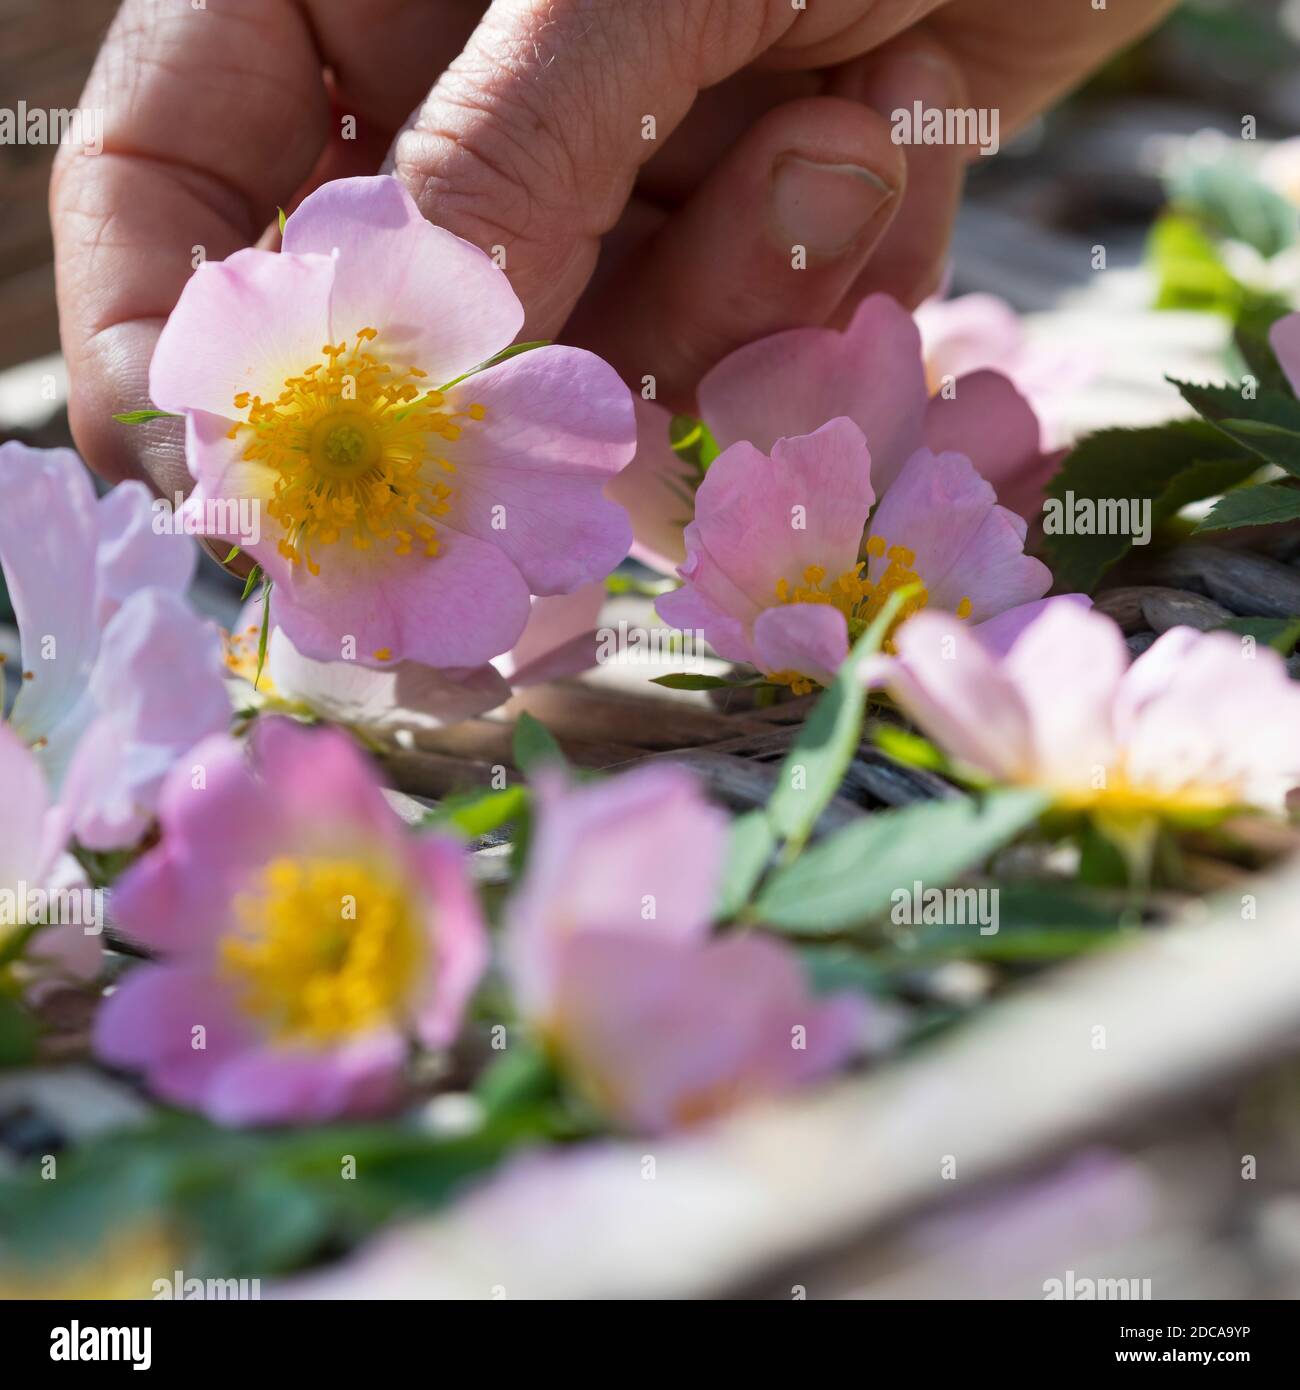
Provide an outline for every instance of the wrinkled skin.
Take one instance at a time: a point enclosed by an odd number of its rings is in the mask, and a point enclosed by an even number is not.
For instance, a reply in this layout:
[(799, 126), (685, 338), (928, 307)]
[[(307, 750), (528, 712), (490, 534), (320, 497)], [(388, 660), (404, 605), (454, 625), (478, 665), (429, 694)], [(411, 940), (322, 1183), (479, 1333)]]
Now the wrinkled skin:
[[(63, 341), (72, 381), (71, 424), (83, 456), (109, 480), (144, 475), (166, 494), (188, 483), (175, 421), (123, 429), (111, 413), (147, 405), (146, 376), (153, 345), (199, 254), (217, 260), (248, 244), (276, 244), (275, 218), (325, 179), (378, 169), (387, 152), (427, 217), (486, 249), (504, 246), (508, 275), (528, 312), (521, 339), (564, 337), (603, 354), (636, 386), (653, 374), (662, 403), (687, 408), (700, 375), (735, 346), (785, 327), (843, 321), (862, 294), (883, 288), (912, 306), (938, 283), (965, 164), (978, 149), (892, 144), (888, 112), (903, 105), (998, 107), (1002, 141), (1171, 9), (1172, 0), (1131, 0), (1102, 9), (1012, 0), (816, 0), (801, 11), (784, 0), (499, 0), (489, 7), (460, 0), (234, 0), (196, 10), (177, 0), (126, 0), (101, 50), (82, 103), (105, 110), (102, 156), (60, 151), (51, 192)], [(807, 269), (791, 268), (793, 244), (807, 245)], [(344, 116), (355, 117), (355, 139), (342, 139)]]

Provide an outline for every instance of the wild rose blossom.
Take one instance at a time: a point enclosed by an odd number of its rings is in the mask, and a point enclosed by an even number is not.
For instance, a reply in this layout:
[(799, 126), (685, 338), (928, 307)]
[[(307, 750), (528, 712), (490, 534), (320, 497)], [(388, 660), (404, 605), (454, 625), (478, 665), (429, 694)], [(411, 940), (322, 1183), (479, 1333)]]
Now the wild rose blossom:
[(897, 659), (888, 665), (887, 688), (910, 717), (954, 759), (1005, 783), (1044, 788), (1060, 809), (1082, 811), (1121, 831), (1139, 830), (1161, 820), (1206, 823), (1243, 808), (1279, 811), (1300, 779), (1300, 693), (1276, 651), (1260, 646), (1248, 660), (1240, 636), (1171, 628), (1129, 666), (1127, 649), (1114, 622), (1069, 601), (1051, 600), (999, 653), (946, 614), (922, 614), (897, 633)]
[(254, 739), (255, 769), (249, 767), (243, 748), (228, 738), (210, 739), (168, 777), (161, 805), (162, 842), (127, 871), (115, 889), (114, 916), (126, 935), (160, 954), (165, 963), (134, 968), (105, 1002), (94, 1033), (97, 1055), (108, 1064), (143, 1071), (156, 1094), (229, 1125), (308, 1122), (384, 1111), (400, 1096), (403, 1065), (413, 1039), (435, 1049), (450, 1043), (487, 958), (484, 927), (459, 846), (436, 835), (412, 836), (388, 805), (358, 749), (338, 730), (309, 731), (274, 717), (259, 724)]
[[(884, 496), (909, 459), (922, 449), (963, 454), (994, 490), (1000, 503), (1030, 520), (1040, 513), (1043, 487), (1059, 461), (1041, 451), (1039, 422), (1027, 400), (1006, 376), (994, 370), (965, 371), (957, 377), (951, 397), (932, 395), (918, 327), (912, 316), (890, 297), (878, 293), (863, 300), (845, 331), (822, 328), (792, 329), (748, 344), (723, 359), (702, 379), (698, 391), (699, 413), (722, 451), (741, 441), (769, 454), (778, 439), (811, 434), (837, 416), (851, 419), (865, 435), (874, 465), (873, 483), (877, 496)], [(638, 558), (668, 573), (686, 558), (681, 528), (691, 519), (691, 492), (698, 477), (668, 443), (669, 412), (652, 403), (638, 403), (638, 448), (634, 460), (606, 489), (631, 514)]]
[(71, 815), (71, 833), (92, 850), (116, 849), (135, 843), (152, 818), (161, 779), (172, 763), (197, 741), (229, 725), (230, 707), (221, 676), (220, 643), (214, 628), (191, 611), (182, 599), (196, 564), (195, 544), (186, 537), (153, 533), (150, 495), (142, 483), (125, 482), (98, 501), (85, 470), (75, 453), (8, 443), (0, 447), (0, 557), (19, 628), (25, 677), (8, 718), (13, 731), (32, 749), (54, 792)]
[(769, 679), (803, 693), (828, 681), (894, 592), (917, 584), (895, 621), (895, 629), (928, 604), (978, 624), (1042, 597), (1052, 582), (1047, 567), (1022, 552), (1027, 523), (996, 502), (992, 487), (962, 455), (919, 450), (903, 465), (867, 525), (875, 496), (875, 461), (857, 424), (839, 417), (809, 435), (777, 440), (768, 455), (748, 443), (733, 444), (712, 462), (697, 493), (695, 519), (686, 530), (687, 559), (680, 569), (683, 587), (657, 600), (660, 617), (677, 628), (699, 628), (721, 658), (757, 666)]
[(726, 817), (702, 800), (690, 776), (678, 768), (651, 767), (571, 790), (554, 779), (539, 783), (537, 823), (526, 873), (507, 909), (505, 964), (520, 1007), (556, 1058), (604, 1112), (626, 1127), (654, 1132), (697, 1121), (748, 1099), (786, 1089), (839, 1066), (865, 1040), (866, 1006), (857, 994), (812, 999), (796, 958), (779, 943), (754, 934), (710, 940), (710, 924), (726, 851)]
[(45, 900), (45, 919), (25, 946), (15, 970), (21, 985), (30, 992), (64, 976), (82, 980), (96, 975), (102, 958), (98, 922), (84, 920), (60, 921), (47, 912), (51, 893), (78, 893), (90, 887), (83, 872), (65, 848), (69, 825), (66, 813), (51, 804), (46, 779), (33, 754), (11, 729), (0, 723), (0, 950), (11, 940), (13, 935), (35, 924), (27, 920), (28, 904)]
[(246, 549), (274, 582), (276, 619), (300, 654), (316, 660), (337, 660), (342, 635), (355, 637), (359, 662), (377, 666), (410, 659), (435, 668), (472, 668), (511, 648), (528, 620), (529, 594), (565, 594), (613, 570), (632, 539), (627, 516), (600, 491), (634, 452), (631, 396), (611, 368), (587, 352), (562, 346), (537, 347), (477, 373), (473, 370), (511, 344), (524, 313), (504, 274), (480, 250), (427, 222), (396, 179), (377, 177), (338, 180), (313, 192), (287, 220), (280, 254), (247, 249), (195, 271), (162, 333), (150, 369), (150, 391), (158, 407), (186, 415), (187, 457), (196, 485), (186, 512), (204, 521), (210, 500), (258, 498), (263, 512), (262, 537)]

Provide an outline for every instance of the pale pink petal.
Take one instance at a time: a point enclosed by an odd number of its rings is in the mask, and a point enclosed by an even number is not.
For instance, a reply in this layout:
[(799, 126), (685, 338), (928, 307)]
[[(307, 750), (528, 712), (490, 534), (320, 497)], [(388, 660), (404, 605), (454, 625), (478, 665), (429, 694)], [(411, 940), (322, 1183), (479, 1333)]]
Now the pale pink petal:
[(150, 366), (149, 395), (157, 408), (176, 413), (198, 409), (218, 416), (235, 417), (234, 397), (245, 391), (269, 400), (278, 396), (287, 378), (298, 375), (321, 358), (321, 348), (330, 342), (329, 299), (335, 265), (328, 256), (293, 256), (246, 248), (219, 262), (203, 262), (190, 277), (158, 340)]
[(25, 744), (4, 722), (0, 722), (0, 888), (12, 889), (21, 881), (40, 887), (49, 860), (50, 848), (45, 841), (45, 820), (49, 799), (44, 774)]
[(402, 557), (376, 546), (361, 552), (343, 541), (324, 549), (319, 558), (321, 573), (313, 576), (264, 545), (250, 551), (274, 581), (272, 616), (301, 654), (318, 660), (333, 661), (353, 651), (358, 662), (378, 666), (405, 660), (433, 667), (477, 667), (513, 646), (527, 623), (530, 592), (516, 568), (499, 547), (454, 531), (440, 531), (441, 550), (434, 558), (414, 553)]
[[(875, 497), (871, 481), (871, 458), (860, 430), (847, 418), (827, 422), (810, 435), (776, 441), (770, 457), (747, 444), (736, 444), (715, 459), (697, 493), (695, 526), (707, 549), (731, 583), (760, 609), (776, 601), (776, 584), (783, 577), (793, 586), (803, 583), (804, 570), (813, 565), (823, 568), (829, 581), (855, 566), (866, 518)], [(688, 561), (681, 571), (684, 578), (694, 579), (688, 535)]]
[(373, 348), (396, 366), (417, 366), (428, 373), (432, 383), (439, 386), (472, 369), (509, 345), (523, 323), (524, 312), (503, 271), (482, 250), (426, 220), (400, 182), (389, 176), (336, 179), (314, 190), (287, 219), (282, 242), (285, 254), (313, 253), (336, 258), (330, 305), (332, 341), (352, 340), (361, 328), (372, 327), (380, 333)]
[(418, 1034), (426, 1047), (445, 1048), (455, 1040), (467, 1005), (488, 964), (489, 950), (487, 933), (479, 900), (469, 877), (466, 854), (461, 846), (438, 836), (425, 836), (409, 844), (408, 859), (429, 894), (428, 919), (431, 948), (426, 988), (416, 1022)]
[(974, 535), (955, 557), (947, 572), (930, 587), (930, 602), (948, 611), (958, 611), (963, 599), (971, 599), (970, 619), (978, 624), (1006, 610), (1041, 598), (1051, 586), (1052, 574), (1042, 562), (1024, 553), (1025, 523), (1020, 517), (1000, 506), (993, 506)]
[(983, 368), (996, 367), (1004, 371), (1017, 361), (1024, 349), (1024, 333), (1018, 314), (1004, 301), (990, 294), (972, 293), (946, 300), (931, 297), (914, 311), (930, 381), (935, 387), (945, 377), (956, 379)]
[(1092, 599), (1085, 594), (1075, 593), (1040, 599), (1011, 608), (987, 620), (974, 624), (973, 630), (986, 650), (996, 657), (1004, 657), (1024, 629), (1039, 617), (1047, 605), (1060, 602), (1074, 604), (1086, 610), (1092, 608)]
[[(384, 733), (429, 731), (479, 716), (510, 699), (510, 687), (490, 665), (469, 669), (441, 670), (411, 662), (400, 662), (378, 670), (352, 661), (320, 662), (299, 654), (283, 630), (276, 628), (269, 638), (265, 670), (277, 694), (287, 699), (299, 701), (330, 722)], [(257, 612), (246, 626), (260, 625), (260, 602)]]
[(69, 745), (89, 716), (85, 698), (86, 685), (99, 643), (99, 629), (96, 620), (96, 547), (98, 532), (93, 488), (84, 466), (71, 450), (35, 450), (14, 441), (0, 445), (0, 559), (20, 635), (24, 667), (33, 678), (24, 680), (10, 715), (12, 723), (28, 742), (49, 739), (51, 763), (65, 760)]
[(201, 1106), (214, 1076), (234, 1058), (256, 1044), (256, 1034), (241, 1015), (227, 986), (208, 969), (179, 965), (137, 965), (106, 997), (95, 1020), (94, 1052), (107, 1065), (146, 1072), (152, 1090), (162, 1098), (185, 1106)]
[(571, 594), (533, 598), (528, 622), (520, 639), (509, 653), (496, 659), (493, 664), (514, 685), (536, 684), (576, 674), (593, 666), (596, 658), (596, 634), (606, 594), (603, 580), (580, 587)]
[(725, 815), (703, 799), (693, 778), (679, 767), (651, 766), (594, 784), (566, 789), (552, 782), (542, 784), (526, 874), (512, 900), (509, 913), (508, 959), (517, 992), (532, 1008), (542, 1007), (552, 985), (551, 964), (556, 943), (573, 932), (621, 930), (664, 939), (695, 940), (707, 933), (721, 879), (727, 831)]
[(72, 756), (59, 797), (72, 816), (77, 837), (90, 848), (104, 850), (133, 845), (153, 817), (161, 785), (169, 768), (198, 742), (227, 728), (232, 717), (219, 636), (214, 626), (198, 617), (179, 597), (157, 588), (133, 594), (107, 624), (99, 657), (90, 676), (90, 691), (98, 714)]
[(1008, 507), (1028, 505), (1027, 520), (1041, 513), (1042, 486), (1051, 474), (1052, 464), (1040, 451), (1040, 425), (1031, 407), (1006, 376), (986, 369), (961, 377), (951, 398), (935, 395), (928, 404), (923, 427), (925, 445), (934, 452), (954, 451), (968, 457), (982, 477), (992, 485), (999, 501)]
[(669, 437), (672, 414), (658, 404), (634, 397), (638, 439), (633, 461), (606, 485), (605, 495), (628, 511), (633, 531), (632, 555), (652, 568), (669, 575), (685, 558), (683, 531), (692, 516), (698, 471), (672, 448)]
[(864, 1000), (847, 995), (817, 1001), (808, 994), (795, 956), (774, 942), (754, 936), (698, 945), (615, 932), (571, 937), (559, 952), (556, 1009), (551, 1029), (561, 1056), (596, 1104), (623, 1125), (639, 1131), (659, 1132), (697, 1122), (749, 1101), (806, 1082), (846, 1061), (862, 1043), (868, 1018)]
[(603, 495), (604, 486), (630, 461), (636, 444), (632, 396), (613, 370), (594, 355), (576, 348), (551, 346), (525, 352), (467, 380), (448, 395), (449, 404), (461, 411), (476, 403), (487, 411), (483, 421), (467, 421), (458, 440), (446, 450), (457, 471), (448, 481), (454, 492), (445, 524), (498, 546), (514, 562), (535, 594), (562, 594), (609, 574), (629, 551), (632, 532), (626, 511)]
[(847, 622), (839, 610), (829, 605), (797, 603), (773, 607), (760, 614), (754, 625), (754, 645), (758, 668), (768, 674), (795, 671), (825, 685), (829, 684), (848, 655), (849, 647)]
[(898, 658), (889, 675), (890, 692), (913, 721), (955, 759), (1008, 781), (1016, 781), (1033, 770), (1033, 734), (1029, 713), (1017, 689), (965, 623), (949, 615), (926, 610), (902, 625), (893, 636)]
[(1275, 321), (1269, 331), (1269, 340), (1275, 355), (1294, 392), (1300, 395), (1300, 313), (1291, 313)]
[(1106, 617), (1060, 599), (1045, 606), (1041, 614), (1021, 632), (1003, 662), (1003, 673), (1015, 684), (1028, 711), (1033, 731), (1038, 776), (1068, 787), (1089, 787), (1100, 770), (1113, 765), (1116, 743), (1111, 709), (1128, 663), (1128, 654), (1118, 627)]
[(391, 1110), (400, 1097), (407, 1044), (399, 1034), (387, 1031), (360, 1037), (345, 1044), (320, 1051), (263, 1045), (249, 1048), (212, 1071), (194, 1104), (217, 1123), (240, 1127), (286, 1123), (313, 1124), (348, 1117), (375, 1117)]
[(698, 394), (702, 415), (722, 448), (742, 440), (765, 452), (781, 437), (811, 434), (835, 416), (848, 416), (864, 432), (873, 462), (875, 487), (882, 493), (921, 442), (921, 422), (927, 398), (918, 331), (910, 315), (888, 296), (877, 294), (864, 299), (843, 334), (829, 329), (795, 329), (767, 337), (734, 351), (702, 378)]
[[(686, 530), (687, 559), (679, 571), (686, 582), (678, 589), (656, 599), (656, 612), (669, 626), (682, 631), (700, 631), (721, 659), (737, 662), (751, 662), (755, 659), (750, 628), (765, 605), (739, 589), (708, 549), (699, 523), (693, 521)], [(776, 601), (774, 585), (769, 600)]]
[(180, 595), (188, 589), (198, 561), (197, 546), (189, 536), (154, 530), (155, 500), (143, 483), (133, 480), (120, 483), (98, 502), (97, 513), (99, 536), (97, 559), (98, 588), (97, 617), (101, 625), (109, 620), (127, 598), (143, 588), (158, 587)]

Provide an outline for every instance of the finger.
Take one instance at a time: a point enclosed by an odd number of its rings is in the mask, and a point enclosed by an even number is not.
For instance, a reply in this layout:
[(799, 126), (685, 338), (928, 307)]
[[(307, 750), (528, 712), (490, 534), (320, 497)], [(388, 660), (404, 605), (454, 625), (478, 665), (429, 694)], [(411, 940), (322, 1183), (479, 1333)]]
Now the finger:
[(89, 465), (110, 479), (148, 474), (166, 494), (189, 483), (174, 422), (132, 429), (112, 422), (113, 413), (148, 406), (147, 371), (157, 334), (200, 255), (218, 259), (254, 241), (281, 201), (307, 177), (323, 145), (328, 106), (318, 57), (298, 8), (286, 0), (245, 0), (200, 10), (153, 0), (127, 0), (118, 14), (86, 87), (82, 105), (103, 110), (104, 152), (94, 156), (60, 150), (50, 192), (61, 328), (70, 377), (69, 416), (74, 435)]
[[(906, 158), (908, 184), (896, 214), (833, 321), (847, 322), (858, 302), (872, 292), (885, 291), (911, 309), (938, 288), (944, 272), (963, 184), (968, 152), (960, 146), (909, 144), (901, 147)], [(888, 121), (895, 110), (911, 111), (916, 100), (926, 109), (964, 107), (967, 97), (961, 70), (937, 42), (919, 33), (896, 40), (876, 53), (833, 71), (826, 86), (829, 93), (864, 103)]]
[(628, 257), (623, 273), (575, 315), (570, 332), (604, 356), (634, 384), (653, 376), (658, 399), (671, 406), (688, 409), (698, 377), (729, 351), (751, 339), (790, 327), (823, 322), (854, 283), (889, 224), (907, 179), (903, 152), (891, 141), (887, 121), (861, 104), (824, 96), (788, 103), (763, 117), (640, 253)]
[(393, 150), (394, 171), (406, 182), (425, 215), (485, 249), (503, 248), (505, 269), (526, 310), (525, 337), (554, 337), (593, 272), (600, 237), (615, 225), (632, 191), (635, 173), (685, 116), (698, 92), (744, 67), (795, 22), (798, 13), (784, 0), (749, 0), (719, 7), (690, 0), (594, 6), (584, 0), (495, 0), (467, 46), (436, 85), (410, 128), (400, 134)]

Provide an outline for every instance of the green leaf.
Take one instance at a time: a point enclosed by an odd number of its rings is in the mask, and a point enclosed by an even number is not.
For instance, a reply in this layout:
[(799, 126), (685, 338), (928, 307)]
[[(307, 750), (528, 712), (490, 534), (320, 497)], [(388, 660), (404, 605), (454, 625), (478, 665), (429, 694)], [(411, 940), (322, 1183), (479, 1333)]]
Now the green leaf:
[(283, 208), (277, 207), (278, 229), (282, 237), (286, 226), (287, 218)]
[(771, 926), (800, 936), (844, 932), (881, 914), (890, 904), (895, 890), (910, 890), (917, 880), (929, 888), (941, 888), (980, 862), (1030, 824), (1046, 806), (1047, 798), (1037, 790), (1011, 789), (979, 797), (920, 803), (901, 810), (872, 814), (831, 835), (770, 877), (755, 903), (756, 918)]
[(733, 917), (744, 908), (769, 862), (778, 841), (766, 812), (760, 809), (747, 812), (732, 822), (717, 917), (722, 920)]
[(234, 545), (222, 561), (223, 565), (229, 565), (241, 552), (241, 547), (238, 545)]
[(262, 573), (260, 565), (255, 564), (247, 577), (241, 596), (241, 602), (246, 601), (259, 580), (261, 579)]
[(263, 584), (262, 597), (262, 622), (259, 636), (257, 665), (254, 682), (254, 690), (258, 688), (265, 664), (271, 628), (271, 605), (273, 581), (268, 578)]
[(739, 682), (721, 677), (696, 673), (681, 672), (652, 678), (652, 682), (669, 689), (693, 691), (716, 689), (729, 689), (749, 682)]
[(16, 1066), (28, 1063), (34, 1058), (39, 1035), (39, 1026), (35, 1018), (18, 999), (6, 994), (0, 994), (0, 1066)]
[[(1216, 494), (1257, 472), (1260, 461), (1228, 440), (1213, 426), (1197, 419), (1148, 428), (1103, 430), (1086, 437), (1076, 445), (1046, 489), (1048, 498), (1057, 501), (1066, 519), (1077, 502), (1150, 501), (1152, 526), (1167, 520), (1188, 502)], [(1090, 592), (1108, 568), (1132, 549), (1132, 534), (1083, 534), (1057, 529), (1043, 537), (1048, 560), (1059, 590)]]
[(161, 418), (170, 418), (179, 419), (184, 417), (173, 413), (154, 409), (144, 409), (120, 413), (115, 413), (112, 417), (116, 422), (128, 425), (137, 425)]
[(878, 748), (899, 763), (928, 770), (943, 771), (949, 767), (949, 760), (934, 744), (920, 735), (894, 724), (879, 722), (871, 726), (871, 738)]
[(551, 340), (536, 340), (510, 346), (438, 388), (441, 391), (445, 391), (474, 375), (484, 371), (520, 354), (551, 345)]
[(1297, 211), (1283, 196), (1257, 178), (1234, 149), (1216, 157), (1188, 159), (1168, 180), (1171, 202), (1194, 212), (1198, 221), (1214, 238), (1245, 242), (1267, 259), (1297, 242)]
[(1202, 416), (1228, 437), (1266, 462), (1271, 463), (1296, 476), (1300, 476), (1300, 400), (1277, 391), (1262, 390), (1252, 399), (1245, 398), (1238, 387), (1201, 385), (1170, 379), (1182, 396)]
[(477, 839), (518, 818), (527, 807), (527, 789), (519, 784), (505, 788), (446, 799), (423, 819), (422, 824), (428, 828), (452, 828), (471, 839)]
[(798, 735), (783, 764), (766, 812), (776, 833), (788, 841), (787, 855), (797, 854), (819, 816), (835, 795), (859, 742), (867, 693), (857, 670), (865, 657), (879, 650), (898, 612), (916, 588), (911, 585), (895, 591), (853, 648), (832, 683), (820, 697)]
[(1300, 618), (1238, 617), (1225, 622), (1217, 630), (1230, 632), (1240, 636), (1251, 636), (1259, 643), (1273, 647), (1284, 657), (1291, 654), (1300, 638)]
[(526, 1043), (516, 1043), (508, 1048), (482, 1072), (474, 1087), (474, 1092), (489, 1115), (494, 1117), (510, 1113), (524, 1106), (532, 1106), (551, 1097), (556, 1092), (557, 1078), (553, 1065), (543, 1051)]
[(1224, 265), (1213, 243), (1201, 230), (1194, 219), (1177, 213), (1161, 215), (1152, 228), (1147, 241), (1147, 257), (1152, 266), (1158, 286), (1155, 308), (1161, 309), (1189, 309), (1219, 313), (1235, 319), (1246, 291)]
[(526, 712), (519, 714), (512, 737), (512, 752), (516, 767), (530, 778), (542, 767), (549, 766), (563, 768), (567, 766), (567, 760), (554, 736), (535, 718)]
[(1266, 483), (1237, 489), (1224, 495), (1196, 526), (1196, 532), (1230, 529), (1236, 527), (1275, 524), (1300, 518), (1300, 490), (1277, 483)]
[(669, 424), (669, 442), (675, 453), (690, 465), (702, 476), (721, 451), (716, 439), (703, 421), (686, 415), (674, 415)]
[(878, 964), (859, 953), (840, 945), (803, 945), (797, 948), (813, 994), (822, 995), (850, 989), (873, 995), (888, 993), (888, 975)]

